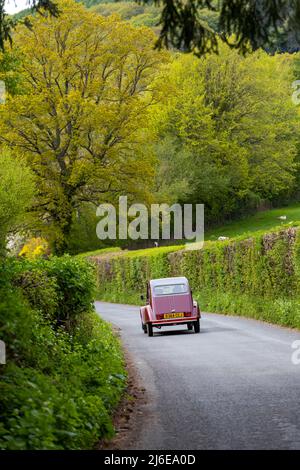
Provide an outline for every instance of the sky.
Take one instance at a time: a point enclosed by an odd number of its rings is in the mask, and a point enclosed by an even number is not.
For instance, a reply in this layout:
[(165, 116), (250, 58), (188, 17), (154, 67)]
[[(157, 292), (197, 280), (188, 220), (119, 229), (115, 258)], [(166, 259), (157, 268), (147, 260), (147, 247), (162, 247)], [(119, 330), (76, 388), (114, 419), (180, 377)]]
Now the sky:
[(27, 0), (6, 0), (5, 5), (6, 9), (6, 13), (7, 13), (11, 14), (16, 13), (28, 7), (27, 2)]

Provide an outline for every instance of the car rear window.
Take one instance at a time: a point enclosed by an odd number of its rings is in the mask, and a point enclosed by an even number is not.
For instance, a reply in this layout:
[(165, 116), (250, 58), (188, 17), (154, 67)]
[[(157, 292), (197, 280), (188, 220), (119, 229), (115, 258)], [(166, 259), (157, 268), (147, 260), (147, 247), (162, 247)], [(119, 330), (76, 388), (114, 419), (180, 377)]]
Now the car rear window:
[(188, 292), (187, 285), (183, 284), (174, 284), (172, 285), (168, 285), (156, 286), (154, 287), (154, 291), (155, 295), (171, 295), (184, 293)]

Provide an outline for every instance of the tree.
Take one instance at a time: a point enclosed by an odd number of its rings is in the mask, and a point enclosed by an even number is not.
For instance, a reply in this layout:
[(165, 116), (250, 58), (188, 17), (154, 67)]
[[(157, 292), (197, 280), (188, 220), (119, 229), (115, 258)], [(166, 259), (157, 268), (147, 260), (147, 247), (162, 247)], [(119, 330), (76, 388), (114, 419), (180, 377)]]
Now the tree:
[(6, 238), (9, 233), (22, 228), (27, 216), (27, 210), (31, 205), (33, 198), (35, 189), (34, 176), (24, 163), (16, 160), (5, 148), (0, 155), (0, 255), (3, 250)]
[[(0, 0), (0, 51), (4, 51), (6, 42), (12, 43), (12, 32), (16, 25), (16, 21), (9, 15), (5, 12), (5, 6), (6, 0)], [(27, 0), (28, 7), (33, 11), (39, 12), (47, 10), (51, 15), (57, 16), (59, 11), (55, 3), (51, 0)]]
[[(220, 55), (209, 55), (204, 58), (199, 59), (191, 55), (178, 55), (166, 72), (159, 80), (157, 86), (161, 89), (164, 83), (170, 88), (164, 92), (169, 96), (168, 104), (157, 105), (152, 118), (155, 125), (160, 131), (160, 143), (156, 147), (163, 171), (158, 177), (157, 186), (165, 198), (169, 197), (174, 202), (174, 194), (180, 202), (206, 203), (206, 221), (221, 220), (225, 217), (262, 199), (270, 199), (284, 192), (291, 192), (296, 168), (295, 160), (297, 151), (298, 131), (298, 111), (291, 101), (290, 88), (292, 81), (292, 70), (293, 58), (288, 55), (268, 56), (265, 52), (259, 51), (245, 58), (224, 45), (220, 45)], [(168, 193), (168, 188), (172, 188), (172, 194)], [(178, 189), (174, 188), (174, 180)]]
[(20, 70), (23, 80), (23, 93), (10, 97), (0, 111), (1, 140), (7, 145), (22, 152), (37, 177), (38, 199), (34, 208), (45, 226), (49, 227), (57, 251), (64, 251), (74, 214), (82, 203), (112, 200), (121, 193), (145, 198), (146, 183), (153, 171), (151, 156), (146, 145), (150, 138), (146, 128), (148, 108), (155, 102), (155, 95), (150, 85), (167, 55), (153, 50), (154, 34), (147, 28), (135, 28), (114, 17), (102, 18), (70, 0), (59, 3), (60, 15), (56, 18), (46, 13), (42, 16), (31, 18), (31, 28), (19, 27), (13, 43), (22, 57)]
[[(243, 52), (249, 50), (249, 45), (253, 51), (272, 42), (276, 33), (300, 32), (300, 0), (222, 0), (218, 1), (212, 0), (135, 0), (144, 3), (151, 3), (163, 7), (160, 20), (161, 30), (158, 46), (164, 45), (168, 47), (171, 45), (181, 50), (188, 51), (194, 50), (199, 56), (207, 52), (218, 52), (218, 37)], [(199, 12), (203, 8), (219, 12), (218, 34), (203, 21)]]

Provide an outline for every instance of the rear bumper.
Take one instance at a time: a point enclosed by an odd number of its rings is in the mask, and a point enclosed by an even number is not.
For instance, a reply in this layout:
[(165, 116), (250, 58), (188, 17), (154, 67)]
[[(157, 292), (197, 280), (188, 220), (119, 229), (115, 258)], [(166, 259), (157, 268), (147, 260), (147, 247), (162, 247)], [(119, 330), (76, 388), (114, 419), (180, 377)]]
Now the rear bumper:
[(191, 323), (196, 321), (200, 319), (199, 315), (194, 317), (187, 317), (175, 319), (167, 319), (148, 321), (147, 323), (153, 324), (151, 325), (153, 326), (167, 326), (183, 324)]

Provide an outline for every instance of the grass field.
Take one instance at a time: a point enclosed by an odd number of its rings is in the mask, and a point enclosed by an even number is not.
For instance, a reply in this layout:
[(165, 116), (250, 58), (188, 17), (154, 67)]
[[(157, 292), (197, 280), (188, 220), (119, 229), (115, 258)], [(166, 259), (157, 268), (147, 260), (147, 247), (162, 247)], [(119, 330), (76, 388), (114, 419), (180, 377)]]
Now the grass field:
[[(215, 240), (220, 236), (225, 236), (231, 238), (243, 235), (251, 234), (252, 232), (263, 231), (268, 231), (271, 229), (285, 225), (290, 224), (300, 225), (300, 204), (296, 204), (287, 207), (259, 212), (252, 216), (238, 221), (230, 222), (220, 227), (209, 230), (205, 233), (205, 240)], [(280, 221), (279, 216), (285, 216), (288, 218), (284, 221)]]
[(164, 246), (155, 248), (151, 248), (135, 250), (122, 250), (117, 247), (113, 247), (105, 249), (101, 249), (94, 251), (83, 253), (75, 256), (81, 258), (105, 256), (121, 255), (125, 257), (134, 257), (143, 255), (144, 256), (148, 256), (152, 254), (165, 253), (173, 252), (184, 248), (184, 245), (173, 245), (169, 246)]
[[(276, 228), (285, 227), (289, 225), (300, 225), (300, 204), (295, 204), (287, 207), (258, 212), (254, 215), (238, 221), (230, 222), (220, 227), (219, 227), (205, 231), (205, 241), (216, 241), (219, 236), (225, 236), (231, 239), (238, 237), (246, 237), (255, 232), (262, 231), (266, 232)], [(99, 256), (104, 256), (116, 254), (128, 257), (143, 256), (147, 256), (153, 254), (173, 252), (184, 248), (184, 243), (181, 245), (165, 246), (154, 248), (150, 248), (138, 250), (122, 250), (116, 247), (106, 248), (81, 254), (76, 256), (82, 257)], [(281, 216), (286, 216), (286, 220), (282, 221), (278, 218)]]
[(86, 252), (75, 255), (76, 258), (84, 258), (93, 256), (97, 256), (106, 255), (112, 253), (116, 253), (121, 251), (121, 249), (117, 247), (107, 247), (109, 248), (104, 248), (93, 251)]

